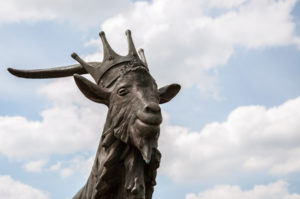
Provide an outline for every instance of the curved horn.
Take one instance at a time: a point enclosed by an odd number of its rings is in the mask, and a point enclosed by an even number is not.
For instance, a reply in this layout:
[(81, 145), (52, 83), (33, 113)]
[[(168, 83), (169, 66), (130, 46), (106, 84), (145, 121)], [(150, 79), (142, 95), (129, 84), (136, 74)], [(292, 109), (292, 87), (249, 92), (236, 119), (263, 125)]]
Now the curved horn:
[[(22, 70), (11, 68), (6, 69), (12, 74), (18, 77), (27, 78), (37, 79), (48, 78), (54, 78), (71, 76), (76, 73), (79, 74), (87, 74), (88, 72), (79, 64), (75, 64), (73, 65), (65, 66), (52, 68), (48, 69), (44, 69), (26, 70)], [(88, 62), (89, 65), (96, 67), (100, 66), (101, 62)]]

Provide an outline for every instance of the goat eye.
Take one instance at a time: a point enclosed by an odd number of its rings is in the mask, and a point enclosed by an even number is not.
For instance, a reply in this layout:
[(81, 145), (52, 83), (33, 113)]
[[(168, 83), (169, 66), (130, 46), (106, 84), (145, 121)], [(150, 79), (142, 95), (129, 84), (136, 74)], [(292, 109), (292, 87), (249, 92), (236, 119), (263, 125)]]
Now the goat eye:
[(129, 93), (129, 90), (126, 88), (120, 88), (118, 91), (118, 95), (120, 96), (124, 96)]

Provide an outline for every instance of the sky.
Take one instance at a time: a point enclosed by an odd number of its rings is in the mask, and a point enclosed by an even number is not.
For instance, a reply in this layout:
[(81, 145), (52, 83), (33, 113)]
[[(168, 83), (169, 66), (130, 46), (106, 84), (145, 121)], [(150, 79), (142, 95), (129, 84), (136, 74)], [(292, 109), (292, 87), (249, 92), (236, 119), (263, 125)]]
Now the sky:
[(7, 73), (7, 68), (30, 69), (46, 68), (75, 64), (70, 53), (75, 52), (88, 61), (102, 61), (102, 48), (98, 33), (103, 30), (114, 50), (124, 55), (127, 50), (125, 30), (130, 28), (136, 48), (144, 48), (150, 71), (160, 87), (172, 83), (179, 83), (182, 87), (180, 93), (170, 102), (161, 106), (164, 118), (159, 139), (159, 149), (163, 155), (159, 170), (153, 199), (171, 198), (176, 199), (300, 199), (300, 21), (300, 2), (296, 0), (158, 0), (149, 1), (129, 0), (43, 0), (12, 0), (0, 2), (0, 148), (0, 198), (13, 199), (70, 199), (84, 185), (89, 174), (105, 120), (107, 108), (86, 99), (76, 86), (72, 77), (42, 80), (17, 78)]

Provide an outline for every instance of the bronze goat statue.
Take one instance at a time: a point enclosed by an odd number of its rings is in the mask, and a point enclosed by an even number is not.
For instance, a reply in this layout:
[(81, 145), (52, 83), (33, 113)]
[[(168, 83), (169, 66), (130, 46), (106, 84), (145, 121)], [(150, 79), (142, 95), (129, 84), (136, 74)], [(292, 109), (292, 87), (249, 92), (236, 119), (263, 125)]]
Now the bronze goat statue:
[[(84, 95), (92, 101), (104, 104), (108, 106), (108, 112), (100, 143), (98, 148), (92, 170), (85, 186), (75, 195), (73, 199), (152, 199), (153, 188), (156, 183), (155, 179), (157, 170), (159, 166), (161, 155), (157, 148), (157, 144), (160, 131), (159, 127), (162, 121), (162, 116), (159, 104), (165, 103), (171, 100), (180, 90), (180, 85), (176, 84), (172, 84), (158, 89), (155, 81), (150, 74), (144, 54), (143, 49), (139, 49), (139, 56), (132, 41), (131, 33), (128, 29), (126, 32), (129, 48), (128, 56), (121, 56), (114, 52), (107, 41), (104, 32), (100, 32), (100, 36), (103, 44), (103, 52), (104, 54), (102, 62), (84, 62), (77, 54), (73, 53), (72, 56), (79, 64), (63, 67), (58, 67), (50, 69), (30, 70), (20, 70), (9, 68), (9, 72), (19, 77), (30, 78), (51, 78), (64, 77), (73, 75), (77, 85)], [(95, 79), (96, 85), (79, 74), (85, 74), (88, 73)]]

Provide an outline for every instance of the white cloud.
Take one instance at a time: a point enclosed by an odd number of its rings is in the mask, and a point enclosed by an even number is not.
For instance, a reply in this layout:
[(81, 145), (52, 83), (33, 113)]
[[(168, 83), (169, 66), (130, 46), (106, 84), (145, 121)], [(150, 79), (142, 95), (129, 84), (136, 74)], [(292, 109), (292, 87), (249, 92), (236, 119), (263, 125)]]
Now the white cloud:
[(53, 103), (53, 105), (41, 113), (42, 121), (31, 121), (23, 117), (18, 116), (12, 117), (0, 117), (0, 145), (0, 153), (10, 158), (17, 159), (27, 159), (33, 157), (44, 157), (50, 154), (62, 154), (73, 153), (82, 150), (95, 150), (101, 134), (103, 125), (106, 117), (107, 108), (101, 105), (91, 102), (82, 95), (71, 78), (66, 78), (49, 83), (41, 88), (41, 92), (49, 98)]
[(250, 106), (240, 107), (232, 111), (225, 122), (215, 122), (208, 124), (199, 132), (192, 132), (188, 129), (183, 127), (166, 125), (163, 126), (159, 145), (163, 155), (161, 172), (178, 181), (190, 181), (226, 175), (230, 175), (240, 172), (265, 172), (271, 175), (280, 176), (300, 171), (300, 97), (290, 100), (279, 106), (267, 109), (262, 106)]
[(11, 199), (16, 199), (20, 198), (25, 199), (49, 199), (48, 194), (45, 193), (28, 185), (22, 183), (18, 181), (16, 181), (9, 176), (2, 176), (4, 175), (0, 176), (0, 198)]
[(50, 166), (49, 170), (52, 171), (56, 171), (60, 169), (61, 167), (62, 162), (61, 164), (61, 162), (57, 162), (57, 163)]
[(24, 169), (28, 172), (41, 172), (43, 168), (47, 163), (49, 161), (45, 160), (34, 160), (36, 161), (31, 161), (27, 163), (24, 165)]
[(74, 172), (73, 169), (69, 168), (63, 168), (62, 170), (61, 168), (60, 174), (62, 178), (66, 178), (72, 175), (73, 175)]
[(87, 158), (83, 156), (77, 156), (70, 161), (70, 164), (74, 170), (79, 171), (85, 178), (89, 178), (88, 177), (91, 171), (93, 163), (94, 163), (95, 155), (95, 153)]
[(210, 1), (206, 1), (206, 3), (207, 3), (209, 7), (219, 8), (226, 9), (234, 8), (239, 6), (245, 3), (248, 0), (212, 0)]
[(82, 153), (77, 154), (70, 158), (72, 159), (68, 160), (62, 160), (52, 165), (48, 168), (48, 171), (57, 172), (62, 178), (66, 178), (72, 175), (76, 172), (81, 173), (84, 178), (88, 178), (89, 174), (90, 174), (91, 170), (95, 157), (95, 155), (94, 154), (88, 157), (84, 157), (87, 155), (82, 155)]
[[(70, 160), (66, 160), (62, 162), (59, 162), (51, 167), (51, 168), (55, 168), (51, 170), (54, 171), (58, 171), (60, 175), (62, 178), (66, 178), (72, 175), (76, 172), (77, 172), (83, 175), (83, 177), (87, 179), (91, 171), (93, 163), (94, 163), (95, 155), (93, 154), (92, 156), (86, 157), (82, 155), (77, 155)], [(67, 166), (64, 168), (61, 167), (62, 163)]]
[[(218, 91), (214, 87), (215, 81), (213, 77), (207, 74), (208, 71), (212, 71), (220, 66), (225, 64), (234, 52), (236, 46), (252, 49), (289, 45), (298, 43), (299, 38), (295, 34), (295, 23), (292, 21), (291, 12), (297, 0), (252, 0), (248, 1), (242, 0), (229, 0), (225, 1), (215, 0), (211, 1), (203, 0), (193, 0), (189, 1), (175, 0), (155, 0), (152, 2), (136, 2), (131, 8), (119, 14), (104, 21), (102, 28), (107, 34), (108, 38), (115, 49), (122, 54), (125, 54), (127, 50), (126, 40), (123, 34), (124, 30), (128, 28), (133, 29), (133, 36), (137, 47), (144, 47), (150, 69), (159, 82), (164, 84), (173, 81), (179, 81), (182, 85), (187, 86), (197, 85), (200, 90), (218, 97)], [(100, 60), (99, 52), (94, 55), (89, 56), (89, 60)], [(101, 44), (94, 39), (86, 44)]]
[(11, 0), (9, 1), (1, 1), (0, 6), (0, 24), (22, 22), (28, 22), (30, 23), (38, 21), (53, 20), (61, 22), (66, 22), (71, 24), (78, 28), (89, 27), (96, 27), (100, 25), (101, 21), (110, 16), (128, 8), (132, 3), (128, 0), (119, 1), (117, 0), (108, 1), (98, 0), (87, 0), (89, 1), (81, 0), (46, 0), (42, 1), (36, 0)]
[(257, 185), (251, 190), (247, 190), (243, 191), (239, 186), (223, 185), (218, 185), (216, 186), (212, 189), (201, 192), (197, 195), (193, 194), (188, 194), (185, 199), (242, 199), (240, 198), (247, 199), (267, 199), (265, 198), (272, 199), (300, 199), (300, 195), (298, 194), (293, 194), (289, 193), (288, 188), (288, 184), (284, 181), (276, 181), (278, 182), (271, 183), (267, 185)]
[[(42, 121), (31, 121), (23, 117), (0, 117), (0, 137), (5, 138), (0, 140), (0, 153), (13, 160), (27, 160), (23, 167), (28, 172), (34, 172), (49, 171), (57, 173), (63, 178), (67, 178), (77, 172), (81, 173), (84, 177), (88, 177), (95, 157), (95, 151), (101, 135), (107, 112), (107, 108), (103, 105), (97, 104), (86, 99), (76, 86), (73, 78), (65, 78), (56, 80), (40, 87), (38, 93), (46, 96), (52, 105), (41, 113)], [(48, 161), (44, 159), (38, 160), (30, 160), (37, 157), (49, 159), (51, 154), (73, 154), (69, 160), (61, 160), (50, 166), (45, 169), (46, 165)], [(90, 156), (86, 157), (87, 152), (93, 154)]]

